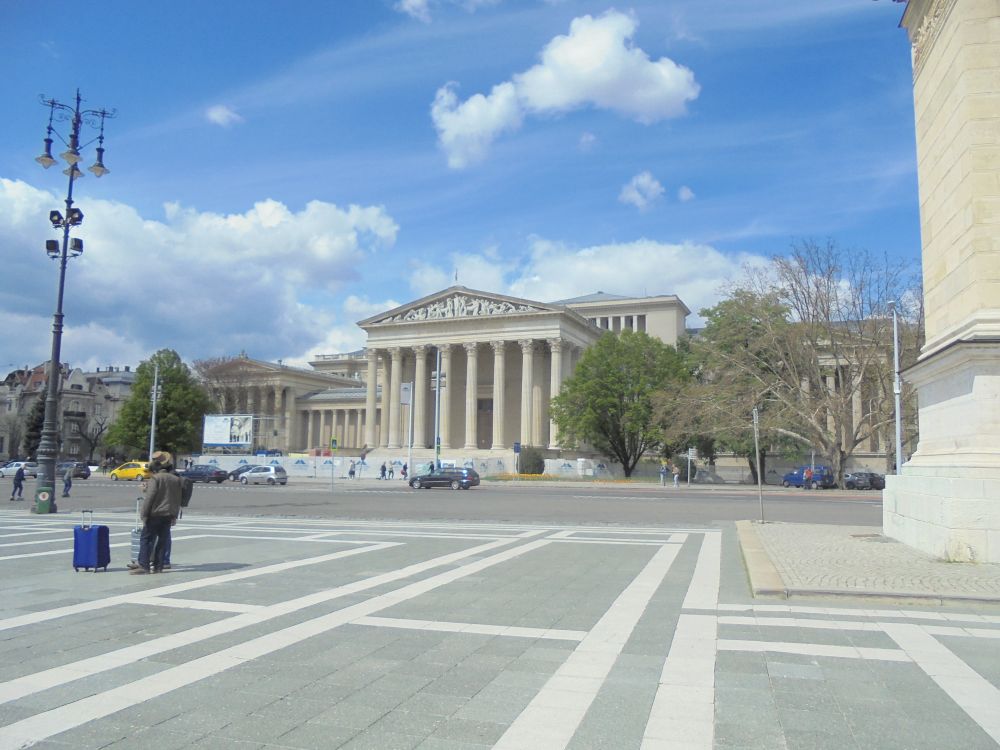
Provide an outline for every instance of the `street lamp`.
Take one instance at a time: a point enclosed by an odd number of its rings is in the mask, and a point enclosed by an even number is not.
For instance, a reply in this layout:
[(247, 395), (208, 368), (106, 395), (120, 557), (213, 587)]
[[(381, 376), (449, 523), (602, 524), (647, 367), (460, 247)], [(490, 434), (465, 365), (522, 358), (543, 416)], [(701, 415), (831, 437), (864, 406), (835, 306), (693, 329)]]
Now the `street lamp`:
[(897, 305), (895, 301), (889, 301), (889, 306), (892, 313), (893, 321), (894, 378), (893, 386), (895, 410), (895, 449), (896, 453), (895, 472), (898, 476), (903, 461), (902, 456), (902, 430), (901, 407), (901, 385)]
[[(84, 242), (78, 238), (70, 238), (71, 228), (82, 224), (84, 216), (81, 210), (73, 206), (73, 189), (75, 181), (85, 176), (77, 164), (82, 160), (81, 150), (97, 141), (96, 161), (88, 170), (98, 178), (109, 172), (104, 163), (104, 121), (115, 116), (115, 110), (97, 109), (81, 109), (81, 97), (77, 89), (74, 106), (41, 96), (41, 103), (50, 110), (43, 152), (36, 160), (46, 170), (58, 162), (52, 155), (53, 134), (68, 147), (60, 156), (69, 166), (62, 172), (68, 176), (68, 188), (65, 203), (65, 216), (57, 210), (50, 211), (49, 220), (53, 228), (63, 232), (61, 247), (56, 240), (47, 240), (45, 246), (49, 258), (60, 260), (57, 299), (53, 322), (52, 339), (43, 427), (37, 453), (39, 472), (36, 487), (34, 513), (55, 512), (56, 506), (52, 498), (55, 484), (55, 468), (58, 452), (58, 405), (61, 370), (60, 365), (65, 273), (68, 258), (82, 255)], [(81, 145), (79, 136), (84, 123), (98, 130), (98, 137)], [(69, 121), (69, 140), (64, 139), (53, 126), (53, 121)]]

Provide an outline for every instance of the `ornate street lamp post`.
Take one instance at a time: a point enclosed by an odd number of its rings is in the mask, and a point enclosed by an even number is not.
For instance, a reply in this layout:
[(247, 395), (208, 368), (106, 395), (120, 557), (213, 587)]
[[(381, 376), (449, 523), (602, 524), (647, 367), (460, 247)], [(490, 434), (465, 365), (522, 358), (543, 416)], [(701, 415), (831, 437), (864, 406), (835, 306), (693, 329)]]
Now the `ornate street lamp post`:
[[(81, 109), (81, 96), (77, 89), (74, 107), (52, 99), (41, 98), (42, 104), (51, 109), (43, 153), (35, 160), (47, 169), (57, 163), (51, 152), (54, 134), (68, 147), (60, 156), (69, 166), (62, 172), (68, 176), (68, 187), (64, 215), (57, 210), (50, 211), (49, 218), (54, 229), (61, 229), (63, 234), (61, 246), (57, 240), (46, 240), (46, 251), (50, 258), (59, 259), (59, 276), (56, 309), (54, 314), (43, 428), (37, 454), (40, 469), (36, 485), (34, 513), (54, 512), (55, 467), (58, 453), (58, 408), (61, 374), (61, 340), (63, 325), (63, 302), (66, 266), (68, 258), (82, 255), (84, 242), (78, 238), (70, 238), (70, 229), (83, 223), (83, 212), (73, 206), (73, 190), (75, 181), (84, 176), (77, 165), (81, 160), (81, 149), (97, 141), (96, 162), (88, 169), (98, 178), (109, 172), (103, 163), (104, 149), (104, 121), (115, 116), (114, 110), (96, 109)], [(83, 123), (99, 131), (98, 137), (81, 145), (80, 136)], [(69, 121), (69, 140), (64, 139), (53, 126), (53, 121)]]

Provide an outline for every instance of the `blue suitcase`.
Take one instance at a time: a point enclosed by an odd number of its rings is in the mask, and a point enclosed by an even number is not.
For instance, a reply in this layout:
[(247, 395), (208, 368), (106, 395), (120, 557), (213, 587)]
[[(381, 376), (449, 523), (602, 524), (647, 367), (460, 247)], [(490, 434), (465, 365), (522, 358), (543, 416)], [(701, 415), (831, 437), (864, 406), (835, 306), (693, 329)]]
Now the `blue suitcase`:
[[(110, 561), (110, 552), (109, 529), (106, 525), (93, 525), (93, 510), (83, 510), (81, 524), (74, 527), (74, 551), (73, 564), (74, 570), (78, 572), (80, 568), (88, 569), (93, 568), (94, 572), (101, 566), (106, 571)], [(86, 521), (88, 512), (90, 516), (90, 524)]]

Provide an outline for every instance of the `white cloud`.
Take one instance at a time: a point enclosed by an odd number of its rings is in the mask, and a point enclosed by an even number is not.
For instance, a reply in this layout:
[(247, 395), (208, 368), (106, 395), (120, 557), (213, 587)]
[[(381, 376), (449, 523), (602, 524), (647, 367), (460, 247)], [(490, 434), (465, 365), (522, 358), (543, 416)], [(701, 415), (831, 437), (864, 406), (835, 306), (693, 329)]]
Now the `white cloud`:
[(664, 192), (663, 186), (647, 170), (634, 176), (622, 189), (618, 198), (620, 202), (633, 205), (640, 210), (644, 210)]
[(585, 132), (581, 134), (578, 143), (579, 149), (584, 152), (590, 152), (597, 145), (597, 136), (590, 132)]
[(231, 108), (224, 105), (215, 105), (208, 108), (205, 112), (205, 118), (210, 122), (225, 128), (244, 122), (244, 118)]
[(685, 185), (680, 187), (677, 193), (678, 199), (682, 202), (687, 202), (694, 199), (696, 197), (695, 194), (691, 188)]
[(438, 89), (431, 112), (441, 146), (447, 155), (449, 167), (462, 168), (484, 159), (492, 142), (503, 132), (519, 129), (525, 114), (550, 115), (590, 106), (613, 111), (647, 125), (684, 114), (687, 102), (697, 97), (700, 89), (691, 70), (663, 57), (655, 61), (630, 42), (638, 25), (633, 17), (616, 11), (610, 11), (596, 18), (586, 15), (572, 20), (568, 35), (555, 37), (542, 50), (540, 63), (493, 88), (489, 95), (476, 94), (460, 104), (453, 83)]
[[(85, 241), (85, 254), (71, 262), (67, 270), (63, 359), (72, 363), (88, 361), (99, 351), (98, 360), (118, 355), (134, 363), (141, 355), (167, 346), (195, 358), (244, 350), (266, 359), (308, 350), (338, 326), (362, 334), (352, 340), (353, 349), (363, 341), (363, 334), (354, 327), (356, 309), (347, 306), (339, 315), (330, 297), (358, 279), (357, 268), (380, 249), (394, 244), (398, 227), (382, 206), (342, 206), (313, 200), (297, 212), (274, 200), (262, 200), (243, 213), (222, 215), (169, 203), (161, 220), (145, 218), (130, 206), (112, 201), (88, 200), (85, 223), (74, 233)], [(46, 226), (48, 209), (59, 203), (54, 196), (22, 182), (0, 179), (0, 244), (12, 251), (4, 271), (20, 282), (0, 290), (0, 314), (21, 316), (16, 333), (0, 343), (0, 365), (34, 363), (49, 359), (50, 305), (55, 295), (55, 267), (39, 247), (38, 228)], [(98, 366), (119, 363), (99, 360)]]
[[(751, 254), (725, 254), (708, 245), (692, 243), (668, 243), (645, 239), (632, 242), (576, 248), (545, 239), (535, 238), (524, 258), (506, 253), (506, 260), (499, 260), (487, 254), (454, 254), (448, 261), (459, 267), (460, 283), (466, 278), (474, 278), (476, 282), (463, 285), (486, 291), (499, 292), (534, 300), (551, 302), (600, 291), (631, 296), (675, 294), (694, 312), (688, 324), (699, 325), (698, 311), (715, 304), (721, 297), (723, 287), (742, 273), (744, 266), (766, 266), (768, 258)], [(421, 262), (412, 264), (411, 284), (415, 297), (443, 290), (453, 283), (451, 274), (440, 263)], [(467, 271), (477, 275), (466, 276)]]
[(401, 0), (393, 7), (397, 10), (425, 23), (429, 23), (431, 19), (428, 0)]

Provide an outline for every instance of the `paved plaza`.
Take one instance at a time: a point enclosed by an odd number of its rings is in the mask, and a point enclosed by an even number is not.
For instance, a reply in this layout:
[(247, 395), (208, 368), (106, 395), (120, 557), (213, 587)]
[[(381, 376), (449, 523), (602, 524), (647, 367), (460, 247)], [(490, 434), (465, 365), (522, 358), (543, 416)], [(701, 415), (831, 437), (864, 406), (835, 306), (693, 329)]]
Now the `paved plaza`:
[(0, 512), (0, 649), (0, 748), (418, 748), (429, 750), (488, 748), (989, 748), (1000, 742), (1000, 608), (971, 603), (940, 607), (889, 601), (752, 599), (734, 525), (688, 528), (234, 517), (191, 512), (176, 529), (172, 571), (157, 576), (128, 576), (130, 513), (99, 512), (97, 521), (111, 526), (112, 566), (107, 573), (72, 572), (72, 515), (36, 518), (19, 509)]

